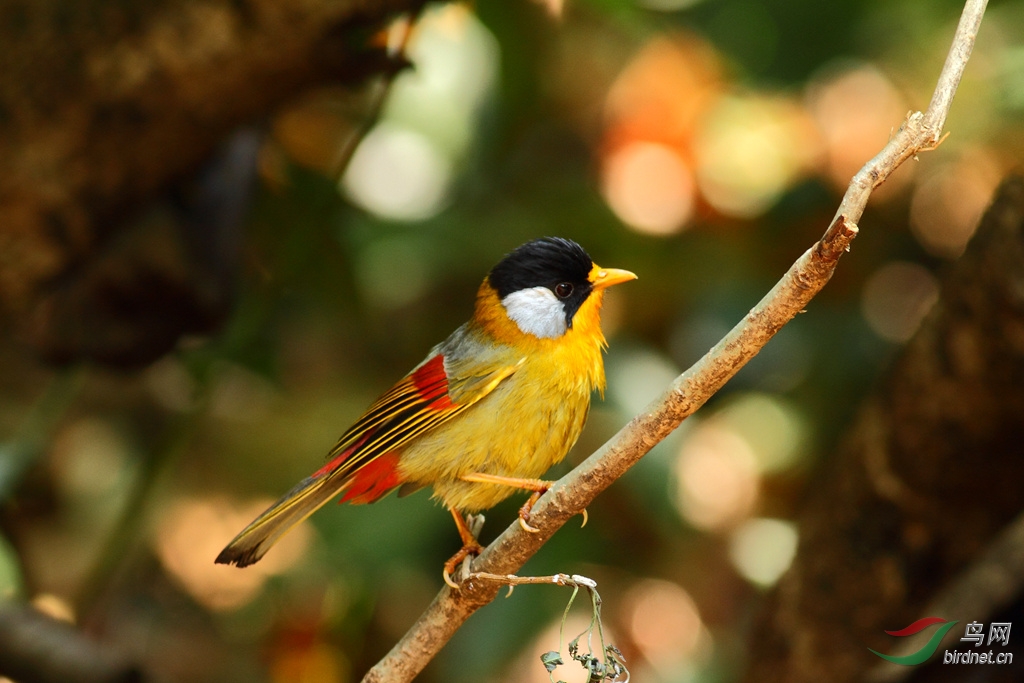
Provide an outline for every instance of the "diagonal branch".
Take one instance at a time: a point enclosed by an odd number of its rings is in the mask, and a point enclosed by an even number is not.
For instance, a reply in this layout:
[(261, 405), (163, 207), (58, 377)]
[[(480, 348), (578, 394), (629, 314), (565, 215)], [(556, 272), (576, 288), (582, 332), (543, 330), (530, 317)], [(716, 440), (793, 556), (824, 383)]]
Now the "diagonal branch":
[[(822, 239), (805, 252), (761, 301), (721, 341), (595, 453), (560, 480), (540, 499), (531, 512), (531, 522), (541, 530), (535, 534), (527, 533), (516, 523), (510, 526), (473, 562), (473, 571), (500, 574), (513, 574), (569, 519), (578, 513), (710, 398), (825, 286), (858, 231), (857, 225), (872, 190), (885, 181), (899, 165), (920, 152), (934, 149), (941, 140), (941, 129), (971, 51), (988, 0), (968, 0), (928, 111), (911, 113), (885, 148), (862, 168), (853, 179), (832, 222)], [(457, 591), (444, 586), (419, 619), (385, 657), (364, 676), (363, 683), (388, 683), (412, 680), (477, 609), (495, 598), (500, 587), (492, 582), (473, 581), (471, 576)]]
[(961, 621), (958, 632), (949, 632), (938, 647), (956, 646), (968, 623), (1003, 618), (1024, 589), (1024, 523), (1020, 494), (1020, 445), (1024, 438), (1024, 348), (1018, 342), (1024, 324), (1024, 177), (1011, 175), (1002, 183), (963, 255), (942, 274), (938, 302), (865, 401), (803, 502), (798, 519), (800, 544), (791, 567), (767, 597), (751, 630), (745, 680), (750, 683), (894, 682), (904, 680), (967, 680), (959, 668), (944, 666), (942, 654), (924, 669), (877, 660), (867, 648), (901, 657), (921, 650), (935, 634), (933, 630), (895, 639), (884, 632), (930, 615)]

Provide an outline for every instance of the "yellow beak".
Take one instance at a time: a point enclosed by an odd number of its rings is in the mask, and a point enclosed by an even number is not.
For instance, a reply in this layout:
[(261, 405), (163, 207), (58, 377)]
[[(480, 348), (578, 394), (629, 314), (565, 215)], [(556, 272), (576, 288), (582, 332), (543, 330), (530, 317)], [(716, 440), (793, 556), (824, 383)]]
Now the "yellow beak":
[(615, 285), (637, 279), (637, 275), (627, 270), (611, 268), (602, 268), (596, 265), (590, 273), (588, 278), (592, 285), (594, 290), (600, 290)]

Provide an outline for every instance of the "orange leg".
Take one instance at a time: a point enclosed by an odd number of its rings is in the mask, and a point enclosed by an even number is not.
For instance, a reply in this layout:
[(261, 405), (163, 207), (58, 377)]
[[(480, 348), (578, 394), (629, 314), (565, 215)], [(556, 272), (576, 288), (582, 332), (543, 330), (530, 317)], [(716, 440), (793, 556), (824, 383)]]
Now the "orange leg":
[(444, 565), (443, 575), (445, 582), (454, 589), (458, 589), (458, 585), (450, 578), (457, 568), (469, 555), (477, 555), (482, 551), (482, 547), (468, 526), (461, 513), (450, 507), (451, 513), (457, 527), (463, 546)]
[(486, 483), (502, 485), (534, 492), (519, 510), (519, 520), (523, 529), (534, 534), (540, 530), (529, 524), (529, 517), (533, 506), (539, 499), (554, 483), (546, 480), (510, 477), (481, 473), (472, 473), (460, 477), (465, 481), (480, 483)]

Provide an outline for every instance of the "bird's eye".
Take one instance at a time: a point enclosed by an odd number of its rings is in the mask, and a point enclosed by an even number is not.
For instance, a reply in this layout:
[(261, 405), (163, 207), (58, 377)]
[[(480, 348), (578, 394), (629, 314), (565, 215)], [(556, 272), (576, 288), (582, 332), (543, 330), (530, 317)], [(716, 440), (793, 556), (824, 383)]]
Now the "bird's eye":
[(573, 292), (574, 288), (572, 284), (567, 282), (559, 283), (554, 289), (556, 296), (562, 299), (568, 298)]

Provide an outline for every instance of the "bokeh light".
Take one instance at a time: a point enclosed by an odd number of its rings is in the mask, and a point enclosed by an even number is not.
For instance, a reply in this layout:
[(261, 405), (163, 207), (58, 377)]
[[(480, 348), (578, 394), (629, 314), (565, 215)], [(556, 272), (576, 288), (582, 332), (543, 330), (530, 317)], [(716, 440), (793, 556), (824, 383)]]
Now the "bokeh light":
[(182, 412), (189, 409), (194, 405), (197, 392), (197, 386), (195, 381), (179, 358), (170, 355), (163, 358), (147, 368), (143, 376), (146, 389), (159, 405), (169, 411), (176, 412)]
[(640, 232), (656, 235), (666, 235), (678, 231), (687, 224), (693, 213), (695, 188), (692, 174), (684, 159), (674, 150), (666, 145), (649, 142), (635, 142), (623, 146), (611, 153), (605, 160), (603, 190), (609, 205), (621, 220)]
[(912, 231), (920, 244), (931, 254), (946, 258), (956, 258), (963, 252), (994, 192), (1002, 175), (1002, 170), (994, 155), (986, 149), (977, 148), (964, 151), (955, 162), (940, 164), (918, 182), (913, 192), (910, 211), (910, 223)]
[(547, 11), (548, 15), (554, 19), (561, 19), (564, 11), (565, 0), (533, 0)]
[[(808, 106), (823, 136), (827, 162), (826, 175), (836, 187), (845, 189), (858, 170), (881, 150), (906, 117), (909, 105), (888, 77), (873, 64), (845, 64), (826, 66), (817, 78), (809, 84), (807, 94)], [(882, 195), (891, 194), (896, 186), (904, 184), (910, 177), (909, 171), (893, 174), (883, 187)]]
[(807, 452), (809, 436), (806, 422), (797, 410), (782, 398), (771, 394), (750, 392), (732, 396), (711, 415), (697, 420), (686, 433), (675, 463), (676, 489), (676, 506), (682, 517), (695, 528), (713, 532), (728, 530), (743, 522), (754, 511), (759, 499), (762, 477), (787, 470), (797, 465)]
[(729, 553), (734, 566), (743, 577), (760, 586), (766, 587), (775, 584), (789, 567), (796, 553), (798, 541), (798, 535), (795, 525), (784, 520), (761, 518), (746, 520), (730, 534)]
[(342, 182), (350, 199), (361, 207), (384, 218), (408, 221), (422, 220), (436, 214), (443, 206), (452, 172), (451, 162), (434, 145), (431, 140), (421, 133), (384, 121), (364, 137), (353, 157)]
[(620, 73), (608, 91), (605, 103), (605, 126), (602, 159), (602, 192), (610, 207), (625, 224), (646, 234), (665, 235), (682, 230), (692, 218), (696, 199), (692, 166), (693, 135), (701, 118), (720, 95), (723, 87), (719, 60), (713, 48), (701, 39), (689, 34), (679, 34), (670, 39), (658, 38), (645, 45)]
[(343, 652), (336, 646), (310, 635), (303, 634), (304, 637), (286, 639), (285, 644), (274, 653), (270, 665), (270, 680), (274, 683), (343, 683), (350, 680), (350, 666)]
[(65, 599), (53, 593), (40, 593), (34, 597), (31, 601), (32, 606), (38, 611), (60, 621), (71, 623), (76, 622), (74, 607)]
[(875, 333), (887, 341), (900, 342), (908, 340), (917, 329), (938, 298), (938, 283), (932, 273), (919, 264), (894, 260), (880, 267), (869, 277), (864, 286), (861, 298), (861, 309), (866, 322)]
[(210, 395), (210, 412), (219, 418), (245, 422), (256, 422), (265, 417), (273, 408), (277, 396), (273, 385), (264, 377), (240, 365), (233, 363), (218, 363), (216, 369), (215, 382)]
[(729, 528), (748, 516), (757, 502), (760, 482), (756, 455), (747, 440), (720, 422), (702, 421), (689, 432), (679, 452), (675, 465), (677, 488), (676, 505), (683, 518), (694, 527), (706, 531), (719, 531)]
[(463, 151), (474, 136), (475, 123), (481, 109), (495, 87), (500, 57), (499, 48), (494, 38), (467, 5), (455, 3), (429, 6), (414, 29), (405, 54), (416, 66), (398, 76), (391, 90), (384, 112), (385, 119), (422, 132), (435, 141), (441, 149), (454, 153)]
[(621, 72), (609, 90), (605, 101), (606, 142), (610, 148), (634, 140), (663, 141), (667, 143), (685, 146), (703, 115), (720, 96), (724, 88), (721, 60), (712, 45), (695, 34), (677, 33), (670, 38), (659, 37), (647, 42)]
[(128, 473), (129, 449), (124, 437), (114, 426), (104, 420), (86, 417), (74, 422), (61, 431), (51, 464), (54, 470), (55, 479), (59, 482), (65, 495), (72, 499), (85, 497), (111, 500), (116, 507), (118, 487), (123, 484)]
[(416, 68), (399, 76), (392, 86), (379, 124), (362, 139), (341, 181), (342, 188), (354, 203), (383, 218), (401, 221), (420, 221), (435, 215), (445, 206), (457, 167), (473, 139), (480, 111), (494, 85), (498, 62), (498, 51), (492, 36), (467, 7), (458, 3), (429, 8), (414, 29), (406, 52)]
[(710, 653), (710, 638), (704, 628), (697, 606), (685, 589), (675, 583), (659, 579), (644, 579), (631, 587), (622, 599), (631, 640), (644, 657), (665, 680), (674, 680), (673, 672), (677, 672), (699, 655), (702, 660)]
[(220, 565), (213, 562), (221, 550), (235, 535), (273, 502), (269, 499), (260, 499), (241, 504), (222, 497), (180, 499), (172, 503), (162, 516), (155, 537), (156, 554), (167, 571), (192, 597), (212, 610), (231, 610), (240, 607), (252, 599), (270, 576), (283, 573), (298, 561), (311, 543), (311, 525), (297, 525), (276, 543), (271, 551), (255, 565), (241, 570), (234, 566)]
[(650, 349), (644, 348), (621, 349), (609, 356), (607, 363), (608, 387), (609, 395), (625, 413), (633, 416), (664, 391), (681, 371), (665, 356)]
[(730, 96), (722, 99), (708, 114), (698, 133), (695, 150), (697, 167), (696, 172), (698, 184), (706, 200), (721, 213), (734, 217), (753, 218), (771, 207), (783, 192), (814, 166), (820, 154), (820, 143), (811, 119), (796, 102), (784, 98), (756, 96)]
[(755, 455), (759, 472), (765, 474), (781, 472), (797, 464), (807, 451), (808, 443), (807, 422), (791, 403), (779, 396), (765, 393), (751, 392), (733, 396), (708, 419), (713, 422), (722, 424), (746, 440)]

